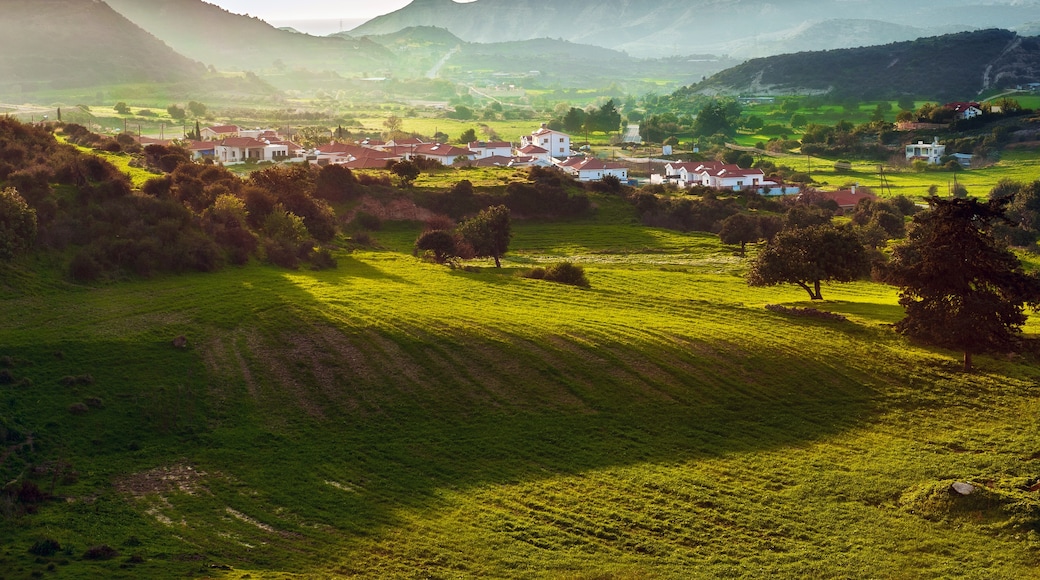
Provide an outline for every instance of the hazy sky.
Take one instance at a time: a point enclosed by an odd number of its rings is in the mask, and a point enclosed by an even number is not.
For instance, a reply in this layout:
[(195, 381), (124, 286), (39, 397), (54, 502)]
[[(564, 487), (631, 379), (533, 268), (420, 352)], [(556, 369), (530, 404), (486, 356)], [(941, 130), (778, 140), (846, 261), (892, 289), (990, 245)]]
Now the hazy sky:
[(411, 0), (232, 0), (205, 0), (209, 3), (220, 6), (229, 11), (240, 14), (247, 14), (266, 20), (352, 19), (368, 19), (397, 10), (409, 4)]

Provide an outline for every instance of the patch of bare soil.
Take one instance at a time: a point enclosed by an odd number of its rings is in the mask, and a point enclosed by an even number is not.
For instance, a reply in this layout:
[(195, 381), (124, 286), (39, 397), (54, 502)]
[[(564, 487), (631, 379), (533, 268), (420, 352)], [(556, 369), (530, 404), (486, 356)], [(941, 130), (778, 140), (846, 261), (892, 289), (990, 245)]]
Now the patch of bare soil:
[(177, 492), (193, 495), (206, 491), (202, 483), (207, 474), (197, 470), (189, 465), (182, 464), (164, 467), (160, 467), (147, 471), (126, 476), (115, 482), (115, 487), (118, 491), (132, 495), (138, 498), (153, 494), (162, 495)]

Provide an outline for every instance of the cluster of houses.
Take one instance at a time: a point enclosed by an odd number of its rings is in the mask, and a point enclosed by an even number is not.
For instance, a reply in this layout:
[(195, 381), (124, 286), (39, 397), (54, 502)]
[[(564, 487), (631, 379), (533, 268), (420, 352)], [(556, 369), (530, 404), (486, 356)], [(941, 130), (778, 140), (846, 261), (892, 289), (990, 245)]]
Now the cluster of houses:
[(727, 164), (715, 161), (704, 161), (702, 162), (678, 162), (666, 164), (664, 168), (664, 174), (651, 174), (651, 184), (669, 184), (686, 189), (694, 187), (706, 187), (721, 190), (740, 191), (744, 190), (755, 191), (764, 195), (798, 194), (798, 187), (785, 186), (774, 181), (767, 180), (763, 171), (759, 169), (745, 169), (733, 164)]
[[(489, 167), (555, 167), (581, 181), (596, 181), (610, 175), (624, 181), (628, 181), (628, 170), (624, 165), (581, 155), (571, 149), (571, 138), (568, 134), (550, 129), (545, 125), (522, 138), (517, 146), (505, 141), (474, 141), (462, 147), (439, 143), (429, 143), (415, 137), (386, 141), (367, 139), (354, 143), (334, 142), (309, 151), (282, 137), (275, 131), (262, 129), (250, 130), (231, 125), (200, 128), (200, 140), (189, 140), (186, 146), (196, 160), (209, 159), (226, 166), (250, 162), (308, 162), (322, 166), (332, 164), (354, 169), (381, 169), (394, 162), (422, 157), (449, 166), (460, 164)], [(142, 137), (142, 144), (169, 143)]]

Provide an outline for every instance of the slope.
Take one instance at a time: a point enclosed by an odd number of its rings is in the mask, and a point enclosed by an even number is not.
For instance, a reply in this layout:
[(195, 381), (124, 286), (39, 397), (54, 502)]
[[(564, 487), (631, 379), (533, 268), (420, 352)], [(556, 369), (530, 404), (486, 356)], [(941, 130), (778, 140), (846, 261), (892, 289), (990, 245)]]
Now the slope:
[(894, 99), (901, 95), (944, 100), (969, 99), (986, 89), (1007, 87), (1026, 82), (1040, 73), (1040, 45), (1036, 38), (1023, 38), (1004, 30), (988, 30), (947, 35), (881, 46), (786, 55), (753, 60), (722, 72), (683, 91), (704, 94), (774, 94), (829, 93), (838, 96), (852, 96), (864, 99)]
[[(596, 3), (558, 2), (547, 0), (481, 0), (461, 4), (448, 0), (415, 0), (405, 8), (365, 23), (352, 32), (357, 35), (388, 34), (406, 27), (424, 25), (446, 28), (466, 41), (483, 43), (549, 37), (620, 50), (644, 57), (713, 53), (747, 57), (792, 52), (800, 49), (781, 40), (807, 25), (828, 20), (885, 20), (892, 25), (949, 30), (968, 27), (1011, 27), (1040, 18), (1040, 5), (1006, 0), (980, 5), (965, 3), (955, 6), (936, 0), (908, 4), (894, 0), (864, 2), (795, 0), (783, 3), (760, 0), (699, 0), (692, 2), (677, 0), (608, 0)], [(829, 45), (814, 48), (838, 48), (848, 45), (839, 36)], [(910, 40), (917, 36), (904, 36), (885, 40)], [(782, 39), (774, 46), (771, 39)]]
[(291, 68), (303, 68), (313, 71), (333, 71), (345, 74), (384, 69), (391, 57), (382, 47), (368, 41), (339, 37), (322, 38), (276, 29), (260, 19), (232, 13), (200, 0), (159, 0), (144, 2), (133, 0), (106, 0), (113, 8), (181, 53), (222, 70), (249, 70), (254, 71)]
[(31, 2), (0, 0), (0, 86), (0, 90), (18, 89), (26, 92), (41, 88), (85, 87), (121, 83), (165, 83), (189, 80), (204, 72), (203, 66), (178, 54), (153, 36), (142, 30), (103, 3), (90, 0), (42, 0)]

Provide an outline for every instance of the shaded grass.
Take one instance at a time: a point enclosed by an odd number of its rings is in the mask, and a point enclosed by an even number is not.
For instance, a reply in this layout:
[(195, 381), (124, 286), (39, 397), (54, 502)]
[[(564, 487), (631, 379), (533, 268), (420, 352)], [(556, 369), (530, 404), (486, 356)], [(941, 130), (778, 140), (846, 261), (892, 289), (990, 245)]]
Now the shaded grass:
[[(1036, 566), (1036, 532), (988, 528), (969, 518), (925, 519), (902, 507), (902, 495), (938, 479), (993, 480), (1037, 476), (1037, 372), (1030, 355), (1020, 363), (981, 357), (976, 375), (960, 375), (952, 353), (914, 348), (881, 326), (899, 317), (894, 289), (867, 283), (827, 287), (823, 307), (850, 316), (846, 323), (794, 319), (766, 311), (764, 304), (806, 305), (800, 288), (748, 289), (740, 276), (746, 266), (715, 238), (588, 220), (573, 224), (520, 224), (501, 273), (481, 262), (479, 272), (450, 271), (406, 256), (419, 226), (391, 224), (376, 237), (389, 250), (342, 255), (334, 272), (286, 272), (258, 266), (90, 289), (37, 286), (4, 299), (0, 352), (22, 362), (14, 370), (34, 382), (28, 390), (1, 390), (0, 413), (39, 435), (37, 446), (2, 466), (5, 481), (46, 459), (64, 458), (80, 473), (78, 480), (54, 486), (70, 502), (46, 504), (39, 514), (0, 528), (0, 564), (16, 578), (44, 568), (26, 550), (40, 536), (77, 548), (61, 571), (67, 577), (219, 575), (209, 564), (230, 564), (226, 576), (541, 577), (848, 577), (869, 569), (877, 576), (954, 577), (1020, 577)], [(586, 291), (516, 277), (509, 271), (562, 256), (584, 265), (593, 287)], [(126, 476), (187, 464), (198, 474), (187, 489), (166, 484), (137, 496), (124, 491)], [(83, 562), (82, 550), (104, 542), (125, 554), (110, 562)], [(101, 397), (105, 407), (74, 417), (64, 409), (88, 396)], [(95, 383), (69, 389), (59, 379), (91, 372)], [(146, 561), (128, 569), (118, 568), (136, 548)], [(179, 334), (191, 340), (186, 352), (168, 345)], [(143, 545), (124, 548), (131, 535)]]

